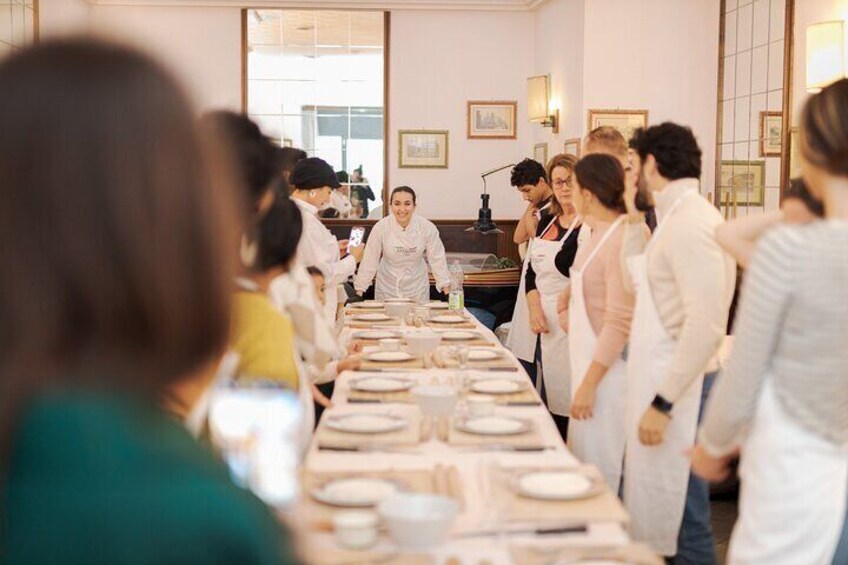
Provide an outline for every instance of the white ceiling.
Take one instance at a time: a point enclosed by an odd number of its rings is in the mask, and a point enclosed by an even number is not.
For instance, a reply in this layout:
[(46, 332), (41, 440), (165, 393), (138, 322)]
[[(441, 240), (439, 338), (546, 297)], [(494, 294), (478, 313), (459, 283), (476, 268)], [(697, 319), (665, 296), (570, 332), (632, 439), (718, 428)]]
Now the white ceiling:
[(92, 5), (155, 6), (216, 7), (286, 8), (317, 9), (333, 9), (354, 10), (359, 9), (382, 10), (474, 10), (499, 11), (527, 11), (533, 9), (546, 0), (371, 0), (204, 0), (87, 0)]

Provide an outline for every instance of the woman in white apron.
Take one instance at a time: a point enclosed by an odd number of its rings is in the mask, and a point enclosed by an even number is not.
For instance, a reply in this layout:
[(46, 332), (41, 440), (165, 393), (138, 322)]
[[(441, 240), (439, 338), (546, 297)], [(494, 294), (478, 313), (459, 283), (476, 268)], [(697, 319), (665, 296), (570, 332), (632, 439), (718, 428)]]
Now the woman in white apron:
[(592, 154), (581, 160), (574, 171), (577, 181), (574, 197), (575, 208), (592, 231), (591, 239), (581, 246), (570, 273), (571, 285), (569, 292), (568, 325), (572, 379), (571, 383), (572, 401), (568, 446), (578, 459), (597, 466), (613, 492), (619, 491), (625, 448), (626, 365), (621, 356), (627, 343), (634, 303), (633, 296), (624, 289), (621, 267), (622, 222), (625, 218), (624, 191), (625, 173), (618, 160), (607, 154)]
[(297, 249), (297, 260), (304, 267), (315, 266), (323, 272), (329, 290), (329, 298), (325, 304), (326, 319), (335, 321), (338, 304), (343, 293), (340, 287), (355, 271), (357, 262), (361, 259), (364, 252), (364, 246), (347, 248), (346, 241), (338, 241), (321, 221), (318, 216), (318, 212), (328, 205), (332, 190), (341, 187), (337, 177), (331, 166), (319, 158), (306, 158), (296, 164), (290, 178), (292, 193), (291, 197), (300, 210), (303, 218), (303, 233)]
[(730, 541), (728, 563), (781, 565), (846, 563), (845, 556), (834, 556), (844, 520), (848, 482), (848, 350), (848, 306), (845, 289), (848, 284), (848, 174), (844, 156), (848, 150), (848, 126), (842, 116), (848, 103), (848, 80), (842, 79), (808, 100), (801, 115), (801, 166), (811, 194), (824, 201), (825, 220), (802, 227), (777, 226), (760, 239), (745, 278), (731, 356), (717, 380), (692, 459), (693, 471), (707, 480), (719, 481), (727, 475), (734, 452), (741, 446), (740, 515)]
[(528, 248), (528, 268), (526, 278), (527, 299), (530, 315), (530, 330), (538, 336), (541, 355), (541, 374), (537, 376), (536, 385), (564, 438), (567, 433), (571, 393), (570, 383), (569, 342), (566, 333), (557, 323), (557, 301), (559, 294), (569, 285), (568, 270), (576, 254), (580, 229), (580, 221), (571, 203), (573, 175), (576, 158), (570, 155), (557, 155), (549, 163), (549, 174), (554, 193), (554, 200), (552, 206), (553, 218), (545, 224), (540, 224), (535, 238), (530, 241)]
[(375, 224), (368, 237), (368, 245), (353, 285), (360, 296), (370, 287), (376, 276), (375, 297), (378, 301), (390, 298), (409, 298), (421, 303), (429, 300), (429, 279), (427, 263), (433, 272), (437, 289), (444, 293), (449, 291), (451, 283), (446, 261), (445, 249), (435, 224), (415, 213), (416, 195), (410, 187), (403, 186), (393, 189), (390, 198), (391, 214)]

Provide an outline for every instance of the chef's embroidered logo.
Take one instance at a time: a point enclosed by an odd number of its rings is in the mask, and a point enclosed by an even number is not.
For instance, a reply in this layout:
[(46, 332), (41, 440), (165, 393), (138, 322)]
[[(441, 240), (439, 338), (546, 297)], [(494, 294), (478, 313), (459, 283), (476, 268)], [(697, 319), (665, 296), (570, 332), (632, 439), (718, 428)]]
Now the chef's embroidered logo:
[(395, 247), (396, 254), (397, 253), (405, 255), (409, 255), (413, 254), (417, 252), (417, 246), (410, 247), (396, 246)]

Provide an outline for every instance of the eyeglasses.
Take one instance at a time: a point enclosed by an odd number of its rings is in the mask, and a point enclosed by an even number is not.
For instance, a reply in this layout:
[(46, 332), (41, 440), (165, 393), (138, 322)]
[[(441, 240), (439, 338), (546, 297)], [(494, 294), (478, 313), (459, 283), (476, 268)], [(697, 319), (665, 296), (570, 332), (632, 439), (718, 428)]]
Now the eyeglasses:
[(573, 187), (573, 175), (570, 175), (563, 180), (559, 179), (555, 180), (553, 184), (554, 188), (561, 188), (564, 186), (571, 188)]

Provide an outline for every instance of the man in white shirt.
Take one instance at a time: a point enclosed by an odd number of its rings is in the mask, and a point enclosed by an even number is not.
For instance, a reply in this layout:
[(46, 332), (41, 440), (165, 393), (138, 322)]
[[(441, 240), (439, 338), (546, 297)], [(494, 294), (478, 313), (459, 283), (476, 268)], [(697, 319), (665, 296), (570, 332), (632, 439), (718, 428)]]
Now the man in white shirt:
[(649, 244), (644, 238), (644, 215), (637, 210), (631, 194), (628, 204), (629, 218), (622, 255), (637, 295), (628, 360), (628, 402), (624, 502), (631, 514), (634, 538), (650, 543), (654, 550), (681, 563), (712, 563), (716, 560), (710, 524), (707, 484), (690, 477), (690, 464), (684, 453), (693, 446), (702, 401), (710, 383), (704, 383), (704, 374), (716, 371), (715, 357), (726, 331), (728, 311), (735, 283), (735, 269), (732, 259), (716, 244), (713, 231), (723, 220), (717, 209), (700, 195), (701, 151), (690, 129), (669, 122), (636, 132), (631, 144), (638, 158), (639, 190), (652, 193), (659, 224)]

